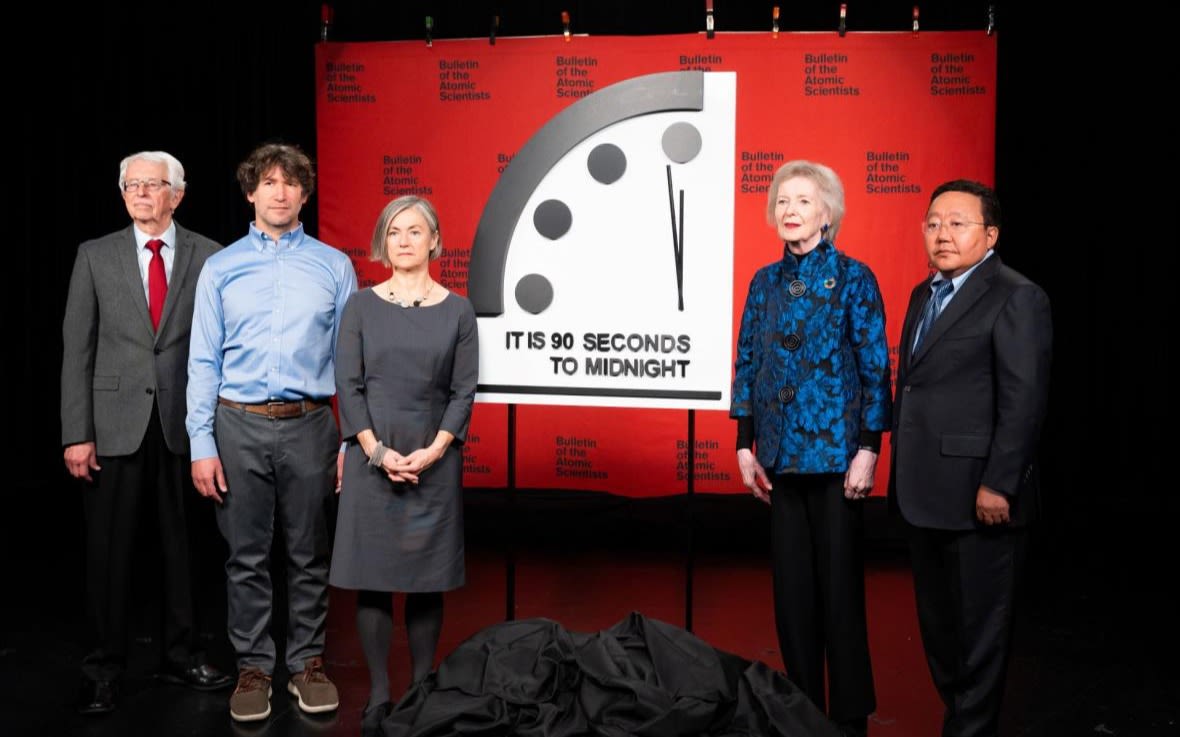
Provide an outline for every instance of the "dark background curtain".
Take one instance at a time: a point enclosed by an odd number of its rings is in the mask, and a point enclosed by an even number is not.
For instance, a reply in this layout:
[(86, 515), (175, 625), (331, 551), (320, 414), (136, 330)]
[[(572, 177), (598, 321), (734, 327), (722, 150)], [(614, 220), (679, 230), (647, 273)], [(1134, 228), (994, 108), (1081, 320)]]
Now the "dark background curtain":
[[(1174, 581), (1176, 486), (1171, 429), (1175, 373), (1166, 355), (1172, 348), (1171, 250), (1176, 246), (1175, 208), (1153, 201), (1152, 191), (1170, 191), (1175, 162), (1174, 126), (1161, 111), (1171, 93), (1162, 18), (1135, 15), (1137, 8), (1110, 8), (1110, 16), (1081, 15), (1058, 4), (1036, 10), (1027, 3), (996, 5), (999, 48), (997, 186), (1006, 213), (1000, 248), (1004, 260), (1045, 287), (1053, 302), (1056, 336), (1051, 408), (1043, 443), (1045, 507), (1033, 564), (1135, 595), (1146, 624), (1174, 623), (1174, 609), (1163, 605), (1165, 582)], [(53, 560), (74, 562), (59, 583), (81, 594), (81, 506), (61, 464), (59, 413), (60, 330), (66, 291), (77, 243), (125, 226), (128, 220), (116, 188), (118, 161), (138, 149), (165, 149), (185, 163), (189, 187), (176, 218), (187, 227), (227, 244), (242, 235), (252, 214), (234, 180), (235, 165), (258, 143), (275, 138), (298, 143), (315, 155), (314, 48), (320, 36), (320, 3), (259, 1), (235, 3), (32, 3), (23, 9), (32, 19), (9, 23), (5, 54), (8, 169), (6, 291), (15, 301), (5, 312), (8, 455), (15, 482), (6, 485), (1, 528), (6, 563), (35, 577), (63, 573), (36, 569)], [(570, 10), (575, 34), (691, 33), (704, 29), (703, 2), (337, 2), (332, 40), (373, 41), (423, 38), (423, 17), (433, 15), (435, 39), (486, 36), (494, 13), (501, 17), (501, 36), (561, 33), (560, 12)], [(912, 2), (850, 3), (848, 30), (909, 30)], [(944, 2), (921, 5), (922, 29), (984, 29), (988, 3)], [(772, 3), (717, 1), (717, 31), (769, 31)], [(782, 30), (832, 30), (838, 21), (838, 2), (783, 3)], [(311, 234), (318, 232), (315, 197), (302, 214)], [(1159, 175), (1166, 184), (1158, 190), (1146, 184)], [(38, 558), (35, 551), (53, 548), (58, 555)], [(921, 248), (917, 235), (904, 248)]]

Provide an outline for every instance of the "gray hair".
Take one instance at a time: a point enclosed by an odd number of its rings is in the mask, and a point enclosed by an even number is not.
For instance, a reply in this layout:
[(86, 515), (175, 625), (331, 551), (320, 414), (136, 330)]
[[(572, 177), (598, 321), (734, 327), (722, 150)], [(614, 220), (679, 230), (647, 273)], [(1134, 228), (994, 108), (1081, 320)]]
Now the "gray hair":
[(845, 211), (844, 189), (840, 178), (831, 168), (819, 163), (803, 160), (794, 160), (786, 163), (777, 170), (769, 189), (767, 211), (767, 220), (772, 227), (777, 226), (775, 219), (775, 207), (778, 190), (782, 183), (792, 178), (801, 177), (811, 180), (816, 186), (820, 196), (830, 215), (830, 226), (823, 236), (830, 242), (834, 242), (836, 234), (841, 224)]
[(393, 200), (386, 205), (379, 216), (371, 241), (371, 260), (392, 268), (386, 246), (386, 237), (390, 222), (407, 209), (414, 209), (425, 219), (428, 226), (437, 237), (437, 242), (430, 252), (430, 260), (438, 259), (442, 251), (442, 238), (437, 214), (433, 205), (426, 199), (413, 195), (404, 195)]
[(184, 178), (184, 169), (181, 163), (172, 155), (163, 151), (142, 151), (125, 157), (120, 163), (118, 185), (121, 192), (123, 190), (127, 169), (134, 160), (141, 160), (154, 163), (162, 163), (166, 165), (168, 173), (168, 180), (173, 191), (183, 191), (186, 186)]

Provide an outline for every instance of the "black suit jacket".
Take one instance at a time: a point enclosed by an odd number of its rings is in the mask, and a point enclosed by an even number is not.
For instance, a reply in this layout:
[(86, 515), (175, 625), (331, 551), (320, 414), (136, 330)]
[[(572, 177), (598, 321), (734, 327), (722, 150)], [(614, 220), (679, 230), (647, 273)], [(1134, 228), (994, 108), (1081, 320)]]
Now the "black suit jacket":
[(914, 526), (947, 530), (971, 530), (982, 526), (975, 517), (975, 497), (981, 484), (1009, 497), (1013, 526), (1033, 520), (1039, 505), (1034, 455), (1047, 403), (1052, 337), (1049, 298), (1036, 284), (1004, 265), (995, 253), (976, 268), (933, 325), (917, 353), (910, 356), (916, 328), (931, 293), (929, 278), (912, 291), (901, 336), (892, 431), (892, 457), (889, 493), (891, 506)]

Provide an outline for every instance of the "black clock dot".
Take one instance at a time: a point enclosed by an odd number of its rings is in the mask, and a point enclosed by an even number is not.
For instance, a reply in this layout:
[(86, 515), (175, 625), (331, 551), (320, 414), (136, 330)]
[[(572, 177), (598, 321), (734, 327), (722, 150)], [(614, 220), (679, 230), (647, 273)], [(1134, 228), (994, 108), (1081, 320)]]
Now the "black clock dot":
[(572, 215), (567, 205), (560, 201), (551, 199), (540, 203), (535, 210), (533, 218), (536, 230), (544, 237), (555, 240), (563, 236), (569, 229), (572, 223)]
[(590, 153), (587, 159), (587, 167), (592, 177), (597, 181), (604, 184), (612, 184), (623, 176), (627, 163), (625, 154), (619, 147), (613, 144), (606, 143), (596, 146)]
[(552, 302), (554, 294), (553, 286), (547, 278), (539, 274), (527, 274), (518, 281), (515, 290), (516, 301), (526, 311), (533, 314), (538, 314), (545, 310)]

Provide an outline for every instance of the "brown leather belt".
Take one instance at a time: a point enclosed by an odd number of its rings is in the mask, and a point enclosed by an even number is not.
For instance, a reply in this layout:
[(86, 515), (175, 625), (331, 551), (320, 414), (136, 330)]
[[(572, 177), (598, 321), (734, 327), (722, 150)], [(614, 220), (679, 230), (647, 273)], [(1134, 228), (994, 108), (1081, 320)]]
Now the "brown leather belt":
[(292, 401), (276, 401), (254, 404), (246, 404), (219, 397), (218, 402), (222, 405), (272, 419), (287, 419), (300, 417), (317, 408), (330, 406), (330, 400), (307, 399)]

